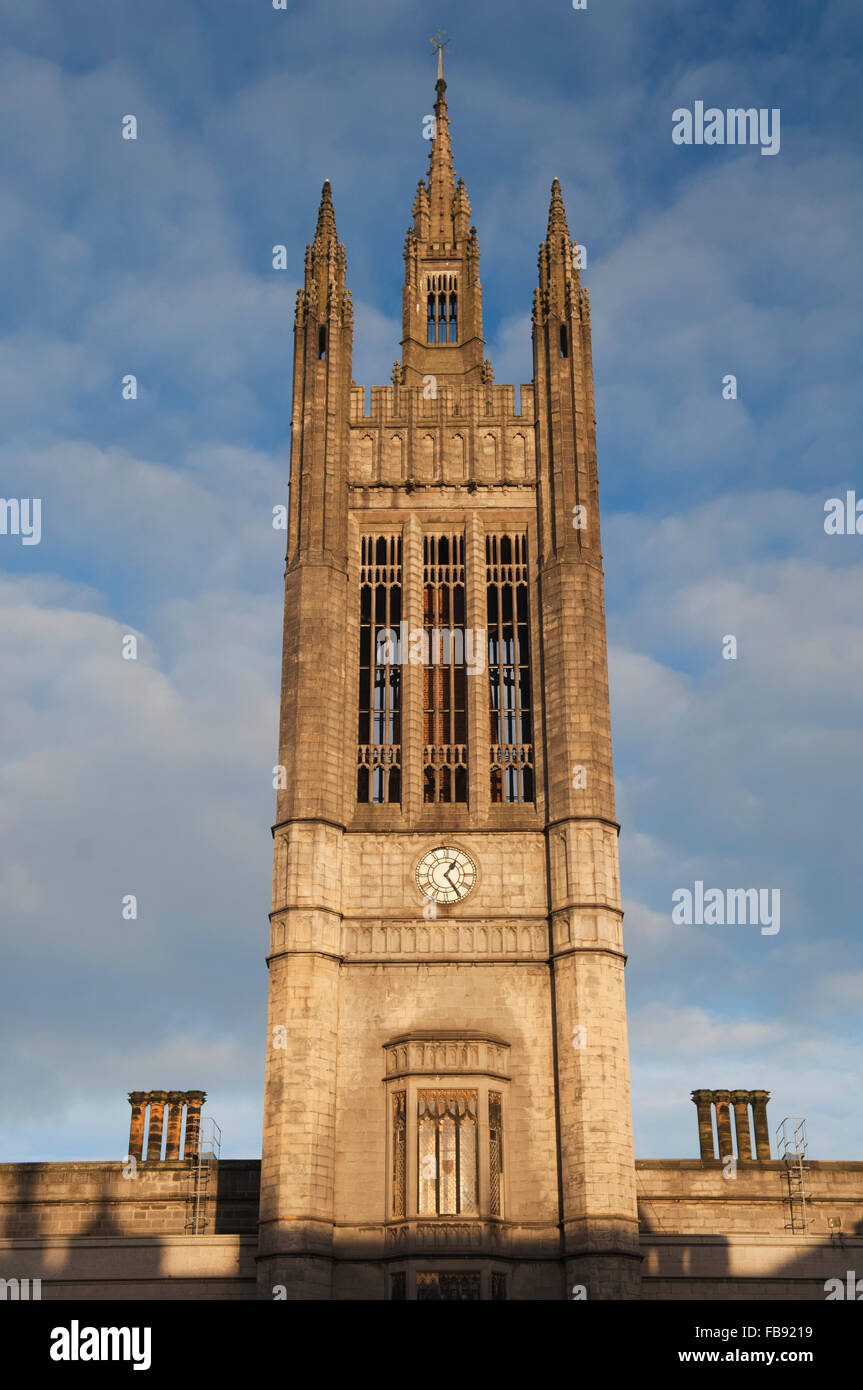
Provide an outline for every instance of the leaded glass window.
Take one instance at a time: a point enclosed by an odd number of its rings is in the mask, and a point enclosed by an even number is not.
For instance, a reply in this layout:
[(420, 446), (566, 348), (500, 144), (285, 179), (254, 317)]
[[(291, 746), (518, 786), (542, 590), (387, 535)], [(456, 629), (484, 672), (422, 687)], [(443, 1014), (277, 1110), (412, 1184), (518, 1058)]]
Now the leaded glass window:
[(421, 1216), (478, 1215), (477, 1090), (420, 1090), (418, 1094), (418, 1211)]
[(393, 1123), (393, 1174), (392, 1191), (393, 1195), (392, 1212), (394, 1217), (404, 1216), (406, 1195), (406, 1095), (403, 1090), (392, 1095)]
[(489, 1210), (491, 1215), (501, 1216), (501, 1195), (503, 1164), (502, 1129), (502, 1097), (500, 1092), (490, 1092), (488, 1097), (489, 1115)]

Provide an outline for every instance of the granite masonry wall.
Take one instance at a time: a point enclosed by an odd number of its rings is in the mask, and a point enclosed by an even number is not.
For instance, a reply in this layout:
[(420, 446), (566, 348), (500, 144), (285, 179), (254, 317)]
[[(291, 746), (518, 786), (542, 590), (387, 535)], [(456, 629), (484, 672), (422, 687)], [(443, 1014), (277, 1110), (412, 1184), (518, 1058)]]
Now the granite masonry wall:
[[(192, 1214), (193, 1166), (183, 1162), (139, 1163), (136, 1179), (124, 1178), (124, 1165), (116, 1162), (0, 1164), (0, 1278), (9, 1281), (5, 1297), (15, 1297), (14, 1281), (40, 1279), (42, 1299), (254, 1299), (260, 1163), (234, 1160), (214, 1164), (198, 1235), (186, 1230)], [(757, 1300), (822, 1300), (826, 1279), (845, 1279), (848, 1269), (863, 1277), (863, 1162), (811, 1162), (806, 1177), (808, 1225), (804, 1234), (788, 1232), (787, 1174), (782, 1161), (739, 1162), (733, 1179), (725, 1179), (719, 1160), (636, 1160), (641, 1250), (643, 1299)], [(556, 1243), (557, 1231), (540, 1220), (535, 1226), (507, 1231), (494, 1264), (511, 1273), (509, 1298), (534, 1297), (541, 1269), (523, 1261), (524, 1246), (539, 1252), (543, 1235)], [(384, 1298), (377, 1268), (349, 1265), (336, 1275), (341, 1298)], [(469, 1234), (455, 1235), (449, 1253), (436, 1249), (435, 1267), (472, 1268)], [(542, 1275), (547, 1299), (566, 1297), (562, 1274), (551, 1264)], [(372, 1226), (381, 1212), (382, 1189), (370, 1180), (368, 1214)], [(342, 1226), (340, 1243), (354, 1245), (361, 1231)], [(538, 1191), (536, 1217), (547, 1201)], [(370, 1103), (359, 1088), (354, 1104)]]

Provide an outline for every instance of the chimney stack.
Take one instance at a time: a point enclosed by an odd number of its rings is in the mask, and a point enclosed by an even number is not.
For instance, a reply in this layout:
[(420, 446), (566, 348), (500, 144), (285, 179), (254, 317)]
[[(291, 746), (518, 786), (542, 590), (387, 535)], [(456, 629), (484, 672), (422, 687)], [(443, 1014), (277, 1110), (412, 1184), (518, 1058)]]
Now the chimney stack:
[[(199, 1143), (201, 1109), (207, 1094), (198, 1090), (186, 1092), (154, 1090), (149, 1092), (133, 1091), (127, 1096), (132, 1109), (128, 1153), (138, 1161), (155, 1162), (197, 1159)], [(184, 1106), (186, 1110), (186, 1122), (183, 1149), (181, 1154), (181, 1135)], [(163, 1136), (167, 1106), (167, 1126), (164, 1138), (165, 1153), (162, 1159)]]
[[(721, 1161), (734, 1155), (734, 1138), (732, 1134), (732, 1105), (736, 1141), (737, 1159), (752, 1162), (752, 1132), (755, 1140), (755, 1161), (769, 1161), (771, 1156), (766, 1106), (770, 1096), (769, 1092), (761, 1090), (750, 1091), (706, 1090), (702, 1089), (690, 1093), (697, 1109), (701, 1160), (711, 1162)], [(716, 1114), (716, 1139), (713, 1127), (713, 1109)], [(750, 1129), (749, 1108), (750, 1104), (752, 1108), (752, 1124)]]
[(187, 1160), (197, 1158), (198, 1154), (201, 1113), (201, 1109), (207, 1094), (201, 1091), (191, 1091), (186, 1094), (187, 1111), (186, 1116), (185, 1147), (184, 1156)]

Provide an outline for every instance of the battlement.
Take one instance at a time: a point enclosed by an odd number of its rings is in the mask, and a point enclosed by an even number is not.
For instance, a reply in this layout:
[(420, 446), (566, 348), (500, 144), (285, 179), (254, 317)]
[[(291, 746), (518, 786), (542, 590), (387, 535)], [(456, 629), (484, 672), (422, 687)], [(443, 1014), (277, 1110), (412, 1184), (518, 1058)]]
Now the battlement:
[(396, 486), (405, 482), (459, 484), (531, 484), (535, 483), (534, 397), (532, 384), (521, 386), (521, 411), (516, 411), (513, 385), (441, 386), (435, 397), (425, 395), (422, 388), (398, 386), (372, 386), (370, 412), (366, 415), (364, 387), (351, 387), (350, 480), (353, 485), (382, 484)]
[[(514, 385), (466, 385), (459, 387), (441, 385), (438, 389), (430, 383), (424, 387), (390, 386), (379, 385), (370, 387), (371, 401), (370, 412), (365, 414), (365, 387), (352, 384), (350, 417), (351, 425), (371, 424), (401, 426), (413, 423), (432, 423), (446, 419), (468, 422), (535, 423), (533, 383), (521, 385), (520, 409), (516, 409)], [(427, 394), (433, 388), (435, 395)]]

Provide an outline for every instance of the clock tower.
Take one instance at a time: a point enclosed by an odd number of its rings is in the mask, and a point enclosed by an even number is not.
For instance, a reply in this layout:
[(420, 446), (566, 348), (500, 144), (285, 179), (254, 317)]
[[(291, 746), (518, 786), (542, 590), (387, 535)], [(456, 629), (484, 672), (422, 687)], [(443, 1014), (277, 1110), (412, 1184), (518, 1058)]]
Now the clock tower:
[(533, 382), (520, 388), (495, 384), (484, 352), (478, 239), (464, 182), (454, 174), (441, 46), (428, 173), (418, 186), (404, 248), (403, 337), (391, 384), (365, 390), (352, 381), (353, 316), (329, 182), (325, 183), (295, 316), (290, 512), (286, 564), (279, 764), (283, 767), (274, 834), (266, 1084), (258, 1268), (260, 1297), (337, 1300), (634, 1298), (639, 1294), (639, 1263), (598, 505), (589, 299), (580, 279), (559, 183), (554, 181), (533, 306)]

